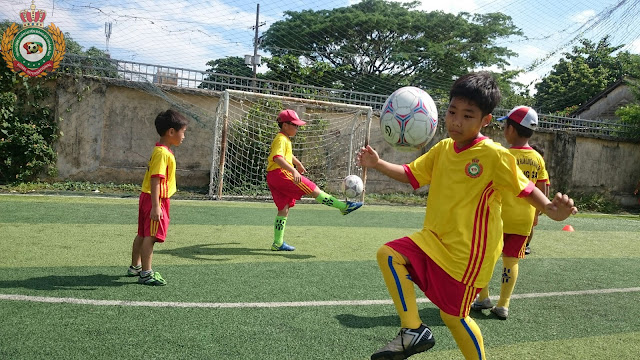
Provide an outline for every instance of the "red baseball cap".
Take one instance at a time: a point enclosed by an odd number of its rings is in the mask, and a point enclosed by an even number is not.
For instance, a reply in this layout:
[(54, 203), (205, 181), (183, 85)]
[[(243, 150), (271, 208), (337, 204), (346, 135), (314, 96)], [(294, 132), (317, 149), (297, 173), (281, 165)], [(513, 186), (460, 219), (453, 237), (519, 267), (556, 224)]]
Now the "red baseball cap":
[(306, 125), (306, 122), (302, 121), (294, 110), (289, 109), (285, 109), (280, 112), (278, 116), (278, 122), (282, 123), (286, 123), (288, 122), (298, 126), (301, 126)]

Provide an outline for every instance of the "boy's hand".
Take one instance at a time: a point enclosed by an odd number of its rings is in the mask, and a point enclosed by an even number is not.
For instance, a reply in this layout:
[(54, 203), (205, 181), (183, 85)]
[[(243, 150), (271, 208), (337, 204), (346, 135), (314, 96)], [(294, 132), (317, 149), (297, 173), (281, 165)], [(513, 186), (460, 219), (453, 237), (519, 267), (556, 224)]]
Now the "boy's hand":
[(306, 173), (306, 168), (300, 163), (296, 168), (300, 174), (302, 174)]
[(299, 171), (294, 168), (294, 170), (292, 174), (294, 178), (293, 180), (295, 184), (299, 184), (301, 181), (301, 175)]
[(637, 195), (639, 190), (637, 189), (635, 189), (633, 193), (635, 195)]
[(151, 210), (150, 216), (151, 220), (156, 221), (160, 221), (161, 218), (162, 220), (162, 212), (161, 207), (157, 206), (153, 206)]
[(359, 166), (372, 168), (375, 167), (380, 159), (378, 154), (371, 146), (367, 145), (367, 146), (362, 148), (358, 153), (357, 158), (357, 163)]
[(545, 208), (545, 214), (552, 219), (557, 221), (561, 221), (567, 218), (571, 215), (577, 214), (578, 210), (574, 205), (574, 201), (569, 196), (565, 194), (557, 193), (551, 202)]

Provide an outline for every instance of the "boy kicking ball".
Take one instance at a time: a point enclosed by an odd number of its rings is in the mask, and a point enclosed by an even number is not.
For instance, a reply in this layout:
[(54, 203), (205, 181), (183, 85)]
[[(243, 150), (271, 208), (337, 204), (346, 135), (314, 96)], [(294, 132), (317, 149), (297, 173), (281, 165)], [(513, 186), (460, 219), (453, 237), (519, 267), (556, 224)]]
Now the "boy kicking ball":
[(485, 359), (483, 338), (479, 327), (469, 315), (470, 307), (480, 290), (487, 285), (502, 248), (501, 196), (520, 196), (552, 219), (560, 221), (577, 212), (572, 199), (559, 193), (551, 201), (519, 170), (514, 157), (508, 150), (479, 133), (492, 119), (492, 112), (501, 99), (498, 84), (488, 72), (467, 74), (456, 80), (450, 92), (450, 101), (445, 118), (446, 127), (450, 137), (439, 142), (425, 154), (405, 166), (383, 161), (370, 145), (360, 150), (357, 161), (364, 167), (372, 168), (397, 181), (411, 184), (414, 189), (430, 184), (423, 229), (406, 237), (391, 241), (380, 247), (377, 253), (378, 264), (390, 295), (400, 318), (401, 328), (397, 336), (370, 356), (372, 360), (387, 359), (403, 359), (431, 348), (436, 343), (432, 331), (420, 318), (414, 290), (415, 283), (440, 310), (440, 315), (466, 359)]

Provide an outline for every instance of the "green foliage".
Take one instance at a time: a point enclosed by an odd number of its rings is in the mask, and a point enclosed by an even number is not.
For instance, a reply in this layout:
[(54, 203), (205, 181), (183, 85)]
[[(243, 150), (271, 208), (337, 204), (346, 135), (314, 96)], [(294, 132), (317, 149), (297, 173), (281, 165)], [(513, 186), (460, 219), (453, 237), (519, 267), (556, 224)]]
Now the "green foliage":
[[(411, 84), (429, 90), (439, 87), (448, 87), (454, 76), (463, 74), (474, 68), (494, 66), (501, 68), (508, 64), (507, 58), (516, 55), (511, 50), (496, 45), (497, 40), (522, 33), (513, 24), (510, 17), (499, 13), (473, 15), (466, 13), (455, 15), (438, 12), (417, 11), (418, 2), (403, 3), (381, 0), (365, 0), (351, 6), (329, 10), (285, 11), (286, 19), (276, 22), (263, 34), (261, 47), (273, 54), (272, 64), (292, 62), (276, 58), (288, 56), (302, 59), (302, 64), (312, 64), (316, 68), (323, 63), (334, 69), (330, 72), (316, 72), (316, 85), (327, 87), (334, 86), (338, 77), (343, 89), (381, 94), (390, 93), (401, 86)], [(299, 68), (293, 67), (278, 67), (282, 72), (276, 75), (280, 79), (289, 79), (299, 74)]]
[(596, 44), (587, 39), (582, 39), (579, 46), (575, 46), (571, 53), (565, 53), (563, 58), (554, 66), (550, 74), (536, 85), (537, 93), (535, 97), (537, 106), (543, 111), (549, 113), (559, 111), (574, 106), (581, 105), (607, 88), (618, 80), (626, 76), (640, 78), (640, 55), (632, 54), (628, 52), (617, 52), (623, 45), (612, 46), (607, 35)]
[[(22, 182), (34, 179), (49, 167), (50, 175), (55, 172), (54, 166), (57, 154), (52, 146), (58, 137), (58, 128), (52, 109), (45, 101), (49, 95), (49, 89), (44, 86), (45, 80), (41, 78), (24, 78), (9, 70), (6, 66), (1, 66), (0, 72), (0, 183)], [(7, 24), (0, 24), (0, 32), (4, 32)]]
[[(224, 174), (224, 186), (227, 193), (242, 195), (251, 195), (270, 194), (265, 181), (267, 161), (272, 140), (279, 130), (272, 109), (282, 109), (282, 104), (271, 100), (260, 100), (238, 121), (230, 122), (229, 127), (229, 133), (227, 145), (227, 158), (242, 158), (244, 163), (228, 167)], [(252, 171), (245, 169), (250, 167)]]
[[(212, 67), (206, 72), (245, 77), (252, 77), (253, 75), (252, 69), (245, 64), (243, 58), (235, 56), (236, 57), (230, 57), (208, 61), (206, 65)], [(235, 78), (219, 77), (212, 74), (205, 77), (203, 82), (197, 87), (201, 88), (221, 91), (230, 86), (237, 85), (247, 85), (242, 83), (241, 80)], [(215, 84), (211, 82), (217, 82)]]
[(575, 203), (578, 207), (580, 211), (589, 211), (602, 213), (606, 213), (610, 214), (619, 213), (621, 210), (620, 206), (606, 193), (598, 193), (594, 192), (592, 193), (577, 194), (574, 198)]
[(630, 125), (632, 127), (629, 131), (628, 136), (633, 139), (640, 140), (640, 105), (636, 104), (631, 104), (618, 109), (615, 114), (620, 118), (620, 124)]

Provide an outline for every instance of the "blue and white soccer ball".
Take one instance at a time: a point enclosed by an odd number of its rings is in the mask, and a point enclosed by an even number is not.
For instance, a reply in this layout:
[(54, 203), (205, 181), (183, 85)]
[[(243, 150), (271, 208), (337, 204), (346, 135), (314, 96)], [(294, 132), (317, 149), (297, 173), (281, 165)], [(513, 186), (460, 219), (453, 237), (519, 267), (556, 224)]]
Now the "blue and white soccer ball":
[(430, 95), (422, 89), (415, 87), (407, 86), (399, 89), (392, 93), (386, 101), (383, 106), (380, 117), (380, 126), (383, 137), (387, 142), (395, 148), (400, 150), (413, 151), (424, 147), (434, 136), (437, 128), (438, 120), (438, 114), (436, 105)]
[(363, 190), (363, 181), (359, 176), (355, 175), (349, 175), (345, 177), (342, 183), (342, 191), (344, 195), (348, 198), (354, 198), (362, 194)]

